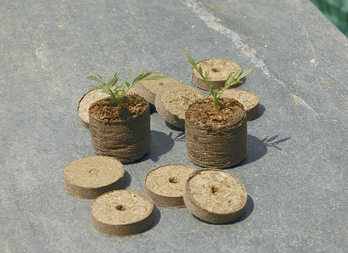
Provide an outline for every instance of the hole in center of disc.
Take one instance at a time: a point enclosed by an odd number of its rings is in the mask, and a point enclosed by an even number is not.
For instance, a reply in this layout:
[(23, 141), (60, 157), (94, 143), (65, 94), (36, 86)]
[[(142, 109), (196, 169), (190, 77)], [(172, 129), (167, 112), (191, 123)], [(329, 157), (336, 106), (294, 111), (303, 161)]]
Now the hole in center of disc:
[(122, 211), (126, 210), (125, 206), (121, 205), (117, 205), (116, 208), (117, 210)]
[(179, 181), (180, 180), (176, 177), (170, 177), (169, 180), (170, 183), (178, 183)]
[(214, 72), (218, 72), (220, 71), (216, 68), (212, 68), (212, 71)]
[(90, 169), (89, 172), (90, 174), (94, 175), (100, 172), (99, 171), (98, 169)]
[(214, 186), (211, 188), (212, 195), (213, 194), (214, 194), (218, 192), (218, 188)]

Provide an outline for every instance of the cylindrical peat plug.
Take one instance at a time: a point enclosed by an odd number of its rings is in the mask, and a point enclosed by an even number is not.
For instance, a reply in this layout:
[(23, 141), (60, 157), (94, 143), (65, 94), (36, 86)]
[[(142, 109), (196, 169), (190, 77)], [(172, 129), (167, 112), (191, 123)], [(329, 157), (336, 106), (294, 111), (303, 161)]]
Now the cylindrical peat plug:
[(127, 94), (123, 102), (122, 107), (116, 106), (112, 98), (108, 98), (100, 100), (91, 105), (89, 110), (90, 128), (93, 149), (97, 155), (111, 156), (117, 158), (123, 163), (129, 163), (137, 160), (143, 157), (147, 152), (151, 145), (150, 116), (150, 108), (148, 102), (138, 94)]
[(148, 229), (154, 221), (154, 205), (152, 202), (144, 193), (132, 190), (116, 190), (104, 194), (95, 199), (91, 206), (91, 220), (92, 224), (97, 231), (110, 236), (127, 236), (140, 233)]
[(145, 187), (144, 191), (153, 201), (157, 205), (165, 207), (174, 208), (178, 208), (185, 207), (185, 204), (183, 200), (183, 194), (185, 183), (188, 178), (196, 169), (191, 166), (179, 164), (170, 164), (168, 165), (161, 166), (154, 169), (148, 173), (145, 179)]
[[(101, 99), (105, 98), (110, 97), (110, 95), (102, 92), (101, 90), (91, 90), (86, 93), (83, 96), (80, 100), (78, 104), (77, 112), (82, 124), (85, 128), (89, 129), (89, 107), (95, 102)], [(131, 88), (128, 92), (129, 93), (136, 93), (135, 89)]]
[(79, 198), (92, 199), (97, 197), (105, 192), (121, 188), (124, 180), (124, 174), (125, 172), (124, 167), (120, 161), (112, 157), (100, 156), (89, 156), (80, 158), (68, 164), (68, 165), (64, 170), (64, 187), (69, 194)]
[(220, 96), (223, 98), (231, 98), (236, 100), (241, 103), (244, 107), (245, 111), (246, 111), (247, 121), (250, 121), (254, 119), (260, 114), (259, 105), (259, 96), (247, 90), (243, 89), (231, 88), (233, 89), (228, 89), (224, 91), (224, 93)]
[[(234, 73), (241, 68), (237, 63), (229, 60), (223, 59), (208, 59), (200, 61), (196, 64), (198, 68), (201, 67), (204, 75), (208, 71), (208, 80), (212, 85), (214, 90), (220, 90), (224, 85), (230, 73)], [(192, 68), (192, 73), (191, 82), (196, 86), (200, 88), (205, 90), (209, 90), (208, 86), (195, 68)]]
[(186, 182), (183, 198), (187, 208), (193, 215), (206, 222), (219, 224), (232, 222), (241, 216), (245, 208), (247, 201), (247, 192), (244, 186), (239, 179), (227, 172), (217, 169), (202, 169), (204, 170), (199, 170), (193, 173)]
[(199, 100), (190, 105), (186, 112), (185, 130), (187, 153), (190, 160), (194, 163), (202, 167), (209, 168), (228, 168), (241, 162), (247, 156), (247, 128), (246, 113), (242, 104), (233, 99), (220, 98), (219, 103), (219, 111), (217, 112), (210, 98)]
[(156, 96), (155, 101), (155, 106), (158, 113), (165, 121), (178, 128), (183, 129), (185, 128), (185, 112), (189, 105), (195, 101), (195, 100), (204, 98), (204, 95), (199, 91), (190, 85), (179, 82), (173, 85), (167, 85), (163, 86)]

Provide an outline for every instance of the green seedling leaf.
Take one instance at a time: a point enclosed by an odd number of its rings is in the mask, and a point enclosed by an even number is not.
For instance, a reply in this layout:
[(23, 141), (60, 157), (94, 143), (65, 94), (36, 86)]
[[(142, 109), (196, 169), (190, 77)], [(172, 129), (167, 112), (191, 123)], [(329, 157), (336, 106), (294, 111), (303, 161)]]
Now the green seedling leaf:
[(252, 71), (252, 67), (251, 69), (249, 69), (244, 72), (240, 75), (238, 79), (242, 79), (243, 78), (247, 75)]
[(145, 68), (145, 64), (143, 64), (139, 70), (139, 71), (137, 75), (138, 76), (143, 73), (143, 72)]
[(129, 74), (128, 72), (129, 76), (129, 82), (131, 83), (133, 79), (132, 78), (132, 72), (130, 68), (129, 70)]
[(112, 78), (112, 75), (109, 79), (108, 83), (105, 83), (104, 78), (100, 75), (97, 76), (99, 77), (91, 76), (87, 77), (88, 79), (101, 83), (101, 85), (95, 86), (89, 86), (93, 89), (101, 89), (103, 93), (106, 93), (112, 95), (113, 99), (114, 99), (118, 106), (122, 106), (122, 103), (125, 96), (130, 89), (138, 82), (142, 80), (153, 80), (170, 77), (168, 76), (161, 76), (149, 77), (151, 74), (155, 72), (155, 70), (153, 70), (149, 72), (143, 73), (145, 66), (145, 64), (143, 64), (134, 80), (133, 79), (132, 72), (130, 69), (128, 74), (129, 78), (129, 82), (126, 82), (122, 80), (120, 81), (122, 85), (116, 85), (119, 80), (119, 73), (116, 72)]
[(87, 78), (98, 82), (103, 83), (101, 80), (94, 76), (88, 76)]

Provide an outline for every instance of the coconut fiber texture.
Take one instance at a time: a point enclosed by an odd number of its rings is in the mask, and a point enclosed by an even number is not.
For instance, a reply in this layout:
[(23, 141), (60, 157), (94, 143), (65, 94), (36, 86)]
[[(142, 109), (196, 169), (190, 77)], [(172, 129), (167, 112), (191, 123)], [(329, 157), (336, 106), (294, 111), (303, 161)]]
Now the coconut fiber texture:
[(140, 233), (148, 229), (154, 221), (154, 205), (152, 202), (144, 193), (132, 190), (116, 190), (104, 194), (95, 199), (91, 206), (91, 222), (95, 229), (104, 234), (111, 236), (127, 236)]
[(239, 163), (246, 157), (247, 151), (247, 128), (246, 113), (242, 104), (235, 100), (226, 98), (220, 99), (219, 104), (220, 110), (216, 111), (211, 99), (210, 98), (198, 100), (189, 106), (186, 112), (185, 132), (186, 136), (187, 153), (190, 160), (194, 163), (202, 167), (211, 168), (225, 168), (230, 167)]
[(185, 112), (190, 104), (196, 100), (200, 98), (204, 98), (204, 95), (199, 91), (193, 87), (189, 85), (182, 83), (178, 82), (172, 85), (167, 85), (163, 86), (156, 96), (155, 103), (156, 109), (159, 115), (167, 122), (176, 127), (180, 129), (185, 129)]
[(124, 180), (124, 175), (125, 171), (122, 163), (113, 157), (99, 156), (89, 156), (80, 158), (68, 164), (64, 171), (64, 187), (68, 193), (76, 197), (89, 199), (93, 199), (106, 192), (109, 191), (121, 188)]
[(180, 164), (169, 164), (167, 165), (161, 166), (154, 169), (148, 173), (145, 179), (145, 187), (144, 192), (153, 200), (156, 205), (172, 208), (180, 208), (185, 206), (183, 199), (183, 194), (185, 183), (188, 178), (196, 169), (191, 166)]
[(228, 172), (216, 169), (202, 169), (194, 172), (188, 179), (186, 183), (183, 198), (188, 210), (197, 217), (207, 222), (214, 223), (227, 223), (235, 220), (242, 215), (247, 201), (247, 192), (244, 186), (240, 180)]
[(149, 149), (151, 144), (150, 117), (150, 108), (148, 102), (143, 98), (136, 94), (127, 94), (124, 100), (121, 108), (114, 105), (112, 98), (108, 98), (98, 101), (91, 105), (89, 110), (90, 128), (93, 150), (99, 155), (112, 156), (117, 158), (123, 163), (129, 163), (139, 159), (144, 156)]

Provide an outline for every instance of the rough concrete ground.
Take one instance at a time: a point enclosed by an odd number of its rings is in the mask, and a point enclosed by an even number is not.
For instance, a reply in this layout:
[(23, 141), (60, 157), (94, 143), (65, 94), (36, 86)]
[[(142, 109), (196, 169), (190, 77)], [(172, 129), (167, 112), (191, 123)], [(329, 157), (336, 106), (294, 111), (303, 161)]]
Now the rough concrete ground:
[[(346, 252), (348, 247), (348, 210), (347, 155), (348, 105), (347, 78), (348, 40), (320, 12), (309, 0), (278, 1), (262, 0), (201, 0), (145, 0), (104, 0), (53, 0), (3, 0), (0, 4), (0, 204), (0, 252), (288, 252)], [(82, 127), (76, 112), (78, 101), (88, 89), (86, 76), (98, 74), (109, 76), (116, 71), (122, 71), (121, 77), (126, 80), (128, 69), (138, 70), (144, 62), (149, 69), (156, 69), (163, 74), (175, 74), (175, 79), (189, 84), (190, 66), (186, 60), (185, 47), (195, 59), (224, 58), (238, 62), (244, 69), (253, 68), (242, 87), (249, 89), (261, 97), (262, 116), (248, 123), (248, 156), (240, 165), (227, 170), (243, 182), (249, 194), (248, 204), (244, 214), (236, 223), (225, 225), (212, 225), (197, 220), (185, 209), (174, 210), (158, 207), (154, 225), (146, 232), (132, 237), (116, 238), (104, 236), (95, 230), (90, 223), (90, 207), (92, 200), (75, 199), (63, 189), (63, 170), (68, 163), (80, 157), (94, 155), (88, 130)], [(187, 157), (183, 132), (169, 128), (158, 114), (151, 115), (152, 145), (149, 153), (138, 163), (126, 165), (127, 177), (125, 188), (143, 191), (145, 174), (155, 167), (171, 163), (191, 164)]]

